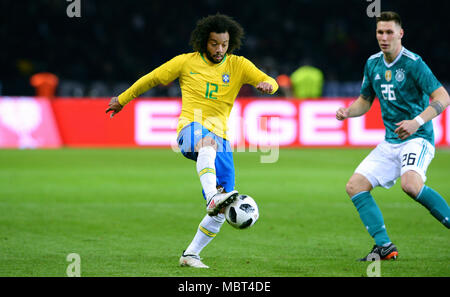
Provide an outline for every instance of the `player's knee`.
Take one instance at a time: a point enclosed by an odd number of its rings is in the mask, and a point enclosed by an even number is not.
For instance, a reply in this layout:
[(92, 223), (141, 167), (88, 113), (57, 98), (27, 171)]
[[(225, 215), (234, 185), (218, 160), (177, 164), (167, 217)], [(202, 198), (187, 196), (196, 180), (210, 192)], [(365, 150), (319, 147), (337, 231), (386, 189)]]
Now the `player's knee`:
[(401, 187), (404, 192), (411, 197), (416, 198), (419, 193), (421, 188), (415, 183), (406, 181), (407, 182), (402, 182)]
[(357, 190), (357, 186), (355, 182), (351, 179), (347, 182), (346, 187), (346, 191), (349, 196), (349, 197), (353, 197), (354, 195), (358, 193)]
[(350, 198), (361, 192), (365, 191), (369, 191), (373, 188), (372, 187), (370, 183), (366, 178), (361, 175), (355, 175), (352, 176), (349, 180), (346, 185), (346, 191)]
[(205, 137), (198, 142), (196, 146), (196, 151), (198, 151), (203, 147), (210, 146), (214, 148), (215, 149), (217, 149), (217, 144), (215, 140), (211, 137), (207, 137), (209, 136)]
[(413, 171), (409, 171), (402, 175), (401, 180), (401, 187), (404, 192), (408, 195), (413, 198), (416, 198), (423, 186), (423, 182), (419, 174)]

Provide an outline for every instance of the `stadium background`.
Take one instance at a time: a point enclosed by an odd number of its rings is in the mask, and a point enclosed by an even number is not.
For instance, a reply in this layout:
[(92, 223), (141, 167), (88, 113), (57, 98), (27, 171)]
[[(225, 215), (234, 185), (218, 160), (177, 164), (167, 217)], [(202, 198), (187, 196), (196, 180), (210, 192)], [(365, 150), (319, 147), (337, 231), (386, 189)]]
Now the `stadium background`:
[[(362, 0), (334, 1), (214, 1), (81, 1), (81, 18), (69, 18), (65, 12), (70, 2), (61, 0), (22, 1), (4, 0), (0, 2), (0, 148), (0, 170), (0, 276), (66, 276), (66, 256), (73, 252), (81, 254), (83, 276), (365, 276), (367, 266), (352, 261), (367, 252), (372, 244), (344, 191), (346, 181), (357, 165), (383, 134), (377, 104), (363, 121), (347, 121), (340, 126), (332, 117), (337, 106), (346, 105), (358, 94), (365, 60), (378, 50), (374, 32), (375, 24), (365, 13), (370, 2)], [(205, 262), (215, 268), (206, 272), (180, 270), (177, 264), (179, 254), (191, 239), (199, 220), (205, 214), (198, 181), (191, 163), (168, 148), (174, 130), (166, 131), (176, 117), (180, 94), (176, 83), (155, 88), (134, 101), (112, 120), (104, 113), (110, 96), (119, 94), (138, 78), (177, 54), (189, 51), (189, 35), (198, 19), (217, 12), (229, 14), (242, 24), (246, 32), (243, 47), (235, 53), (245, 56), (273, 77), (291, 73), (306, 61), (322, 69), (325, 79), (322, 99), (300, 101), (277, 93), (274, 98), (266, 98), (249, 88), (239, 95), (240, 116), (279, 116), (284, 131), (290, 131), (290, 145), (304, 149), (281, 149), (277, 163), (261, 164), (262, 151), (235, 153), (238, 189), (255, 197), (261, 209), (261, 220), (244, 236), (236, 236), (236, 231), (225, 227), (211, 247), (204, 250)], [(397, 185), (391, 190), (376, 189), (374, 193), (404, 260), (382, 265), (382, 276), (450, 276), (448, 233), (421, 208), (407, 199)], [(449, 91), (450, 74), (448, 70), (450, 45), (446, 32), (450, 29), (447, 14), (450, 9), (449, 1), (382, 1), (381, 10), (396, 10), (402, 17), (405, 29), (404, 46), (421, 56)], [(438, 119), (437, 130), (439, 148), (429, 171), (429, 183), (447, 198), (450, 190), (447, 178), (450, 165), (450, 116), (448, 111)], [(54, 73), (60, 81), (54, 98), (36, 98), (29, 78), (42, 71)], [(144, 134), (143, 144), (137, 140), (136, 118), (140, 112), (157, 109), (161, 125), (156, 135)], [(242, 136), (237, 143), (252, 144), (250, 140)], [(62, 149), (16, 150), (41, 147)], [(150, 143), (164, 138), (165, 144)], [(174, 223), (174, 211), (181, 224)], [(317, 146), (332, 147), (317, 150)], [(146, 119), (152, 114), (143, 112)]]
[[(299, 0), (295, 1), (224, 1), (210, 0), (188, 1), (81, 1), (81, 18), (68, 18), (65, 11), (70, 2), (57, 0), (25, 1), (3, 0), (0, 5), (0, 14), (2, 21), (0, 36), (2, 43), (0, 59), (0, 96), (33, 95), (34, 91), (29, 82), (30, 76), (36, 72), (48, 71), (56, 74), (60, 80), (58, 96), (110, 96), (115, 95), (137, 79), (177, 54), (191, 51), (189, 44), (190, 33), (199, 18), (219, 12), (231, 15), (244, 26), (246, 36), (242, 48), (236, 53), (247, 57), (271, 76), (291, 73), (307, 60), (322, 70), (325, 77), (324, 96), (354, 96), (358, 94), (364, 64), (368, 56), (379, 51), (374, 33), (375, 22), (366, 15), (366, 8), (371, 3), (364, 0), (326, 1)], [(403, 40), (407, 48), (420, 54), (441, 81), (446, 84), (450, 83), (449, 62), (450, 43), (444, 33), (450, 28), (445, 15), (450, 9), (448, 1), (432, 1), (433, 5), (425, 5), (423, 1), (381, 1), (381, 10), (396, 10), (402, 17), (406, 33)], [(176, 95), (180, 92), (174, 87), (170, 91), (166, 88), (159, 88), (148, 95)], [(339, 82), (340, 87), (336, 90), (326, 86), (333, 82)]]
[[(191, 51), (189, 44), (190, 33), (200, 17), (219, 12), (229, 14), (242, 24), (246, 33), (243, 47), (235, 53), (247, 57), (275, 79), (282, 75), (290, 75), (299, 67), (306, 64), (316, 67), (323, 73), (322, 97), (327, 103), (310, 103), (317, 105), (304, 112), (306, 104), (284, 100), (296, 98), (280, 89), (271, 99), (281, 99), (287, 102), (261, 103), (257, 106), (237, 103), (232, 121), (238, 134), (233, 142), (240, 146), (254, 144), (249, 137), (265, 133), (280, 138), (280, 146), (324, 146), (374, 145), (383, 138), (383, 127), (379, 119), (378, 102), (364, 120), (353, 119), (346, 123), (333, 120), (334, 109), (347, 104), (359, 94), (363, 67), (368, 56), (379, 50), (374, 34), (375, 20), (367, 16), (368, 1), (267, 1), (262, 4), (256, 1), (210, 1), (153, 1), (149, 3), (140, 1), (79, 1), (80, 17), (69, 17), (67, 11), (71, 1), (3, 1), (1, 12), (4, 23), (1, 27), (0, 36), (3, 41), (0, 74), (0, 96), (34, 96), (37, 92), (31, 82), (39, 73), (49, 72), (57, 76), (58, 82), (51, 103), (42, 99), (29, 103), (23, 99), (3, 100), (0, 147), (109, 146), (170, 146), (170, 139), (174, 139), (176, 117), (180, 109), (179, 104), (163, 101), (146, 114), (134, 108), (134, 103), (127, 107), (129, 115), (120, 114), (115, 122), (99, 116), (109, 97), (118, 95), (140, 77), (178, 54)], [(446, 27), (445, 16), (449, 3), (436, 1), (434, 6), (423, 6), (420, 1), (380, 1), (382, 10), (394, 9), (402, 15), (405, 29), (404, 45), (409, 49), (420, 54), (447, 89), (450, 79), (448, 70), (450, 46), (448, 40), (440, 35)], [(172, 101), (181, 96), (177, 80), (167, 86), (157, 86), (140, 97)], [(446, 112), (435, 120), (438, 146), (450, 146), (450, 118)], [(238, 96), (238, 100), (266, 99), (252, 87), (245, 85)], [(40, 126), (47, 126), (54, 130), (49, 145)], [(139, 140), (138, 133), (146, 128), (149, 132), (144, 141)], [(281, 127), (275, 127), (272, 118), (281, 118)], [(77, 110), (76, 116), (85, 119), (80, 123), (69, 110)], [(269, 119), (267, 124), (255, 123), (260, 119)], [(302, 140), (303, 135), (309, 135), (312, 140)], [(320, 135), (321, 129), (332, 132)], [(81, 100), (62, 100), (77, 97)], [(257, 145), (268, 144), (260, 141)], [(107, 133), (114, 130), (120, 133)]]

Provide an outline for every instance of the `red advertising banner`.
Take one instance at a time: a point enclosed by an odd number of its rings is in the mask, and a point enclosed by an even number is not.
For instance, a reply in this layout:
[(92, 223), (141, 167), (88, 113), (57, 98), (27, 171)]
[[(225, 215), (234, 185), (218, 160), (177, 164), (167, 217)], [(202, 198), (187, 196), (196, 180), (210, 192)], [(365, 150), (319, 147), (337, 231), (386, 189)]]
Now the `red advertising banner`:
[[(123, 111), (111, 118), (105, 112), (110, 98), (58, 98), (51, 101), (41, 98), (12, 98), (0, 97), (0, 147), (57, 147), (61, 145), (72, 147), (131, 147), (135, 146), (154, 147), (176, 147), (176, 126), (182, 103), (180, 98), (140, 98), (134, 100), (124, 107)], [(355, 98), (339, 98), (303, 101), (274, 98), (269, 99), (253, 98), (237, 99), (229, 119), (229, 140), (235, 147), (262, 147), (269, 146), (292, 147), (373, 147), (385, 138), (379, 103), (375, 101), (370, 111), (361, 117), (341, 121), (335, 120), (335, 112), (340, 107), (349, 106)], [(450, 108), (433, 120), (436, 147), (450, 147)]]
[(0, 97), (0, 148), (59, 148), (62, 144), (54, 118), (52, 108), (49, 101), (45, 98), (23, 97)]
[(60, 133), (64, 145), (71, 147), (120, 146), (137, 146), (134, 135), (134, 106), (137, 101), (133, 101), (126, 106), (123, 111), (112, 119), (105, 113), (110, 99), (69, 98), (59, 98), (52, 101), (52, 105), (55, 115), (55, 117)]

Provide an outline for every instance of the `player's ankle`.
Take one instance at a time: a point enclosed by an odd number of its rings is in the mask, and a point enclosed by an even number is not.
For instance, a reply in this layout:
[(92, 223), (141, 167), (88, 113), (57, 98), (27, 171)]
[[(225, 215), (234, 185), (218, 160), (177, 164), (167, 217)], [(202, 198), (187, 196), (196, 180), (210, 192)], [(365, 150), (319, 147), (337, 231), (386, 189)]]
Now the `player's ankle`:
[(206, 200), (209, 201), (212, 197), (218, 193), (217, 189), (216, 191), (212, 191), (207, 193), (205, 193)]

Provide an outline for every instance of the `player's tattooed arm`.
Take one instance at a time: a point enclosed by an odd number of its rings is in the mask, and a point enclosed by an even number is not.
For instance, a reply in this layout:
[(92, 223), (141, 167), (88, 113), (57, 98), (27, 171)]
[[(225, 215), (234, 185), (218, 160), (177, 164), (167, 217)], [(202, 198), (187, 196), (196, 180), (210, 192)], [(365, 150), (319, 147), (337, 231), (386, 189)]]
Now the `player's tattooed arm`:
[(431, 92), (430, 98), (431, 96), (431, 102), (429, 107), (425, 109), (425, 110), (421, 115), (424, 119), (426, 121), (430, 120), (435, 117), (441, 114), (450, 104), (450, 98), (448, 93), (445, 88), (441, 86), (432, 93)]
[(397, 127), (394, 131), (400, 139), (404, 140), (413, 134), (423, 125), (431, 120), (436, 117), (444, 111), (446, 107), (450, 105), (450, 97), (445, 88), (441, 86), (430, 94), (432, 101), (428, 107), (424, 111), (418, 115), (414, 119), (408, 120), (404, 120), (398, 123), (396, 123)]
[(437, 114), (438, 115), (442, 113), (445, 108), (444, 107), (439, 101), (432, 101), (430, 104), (431, 107), (434, 108)]

